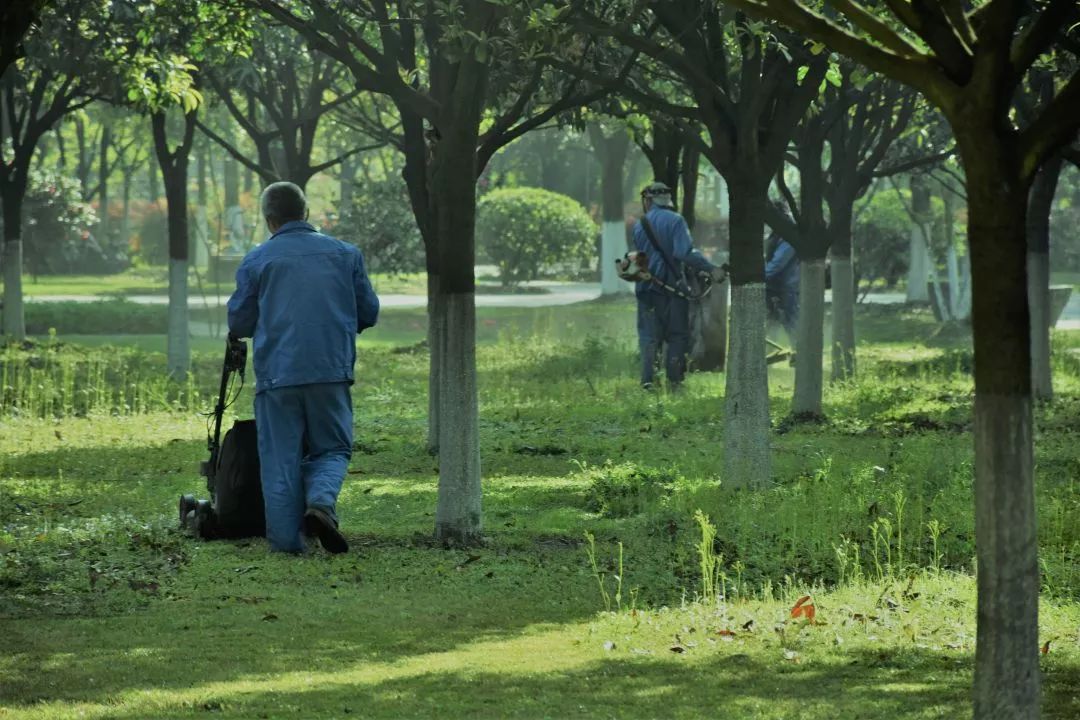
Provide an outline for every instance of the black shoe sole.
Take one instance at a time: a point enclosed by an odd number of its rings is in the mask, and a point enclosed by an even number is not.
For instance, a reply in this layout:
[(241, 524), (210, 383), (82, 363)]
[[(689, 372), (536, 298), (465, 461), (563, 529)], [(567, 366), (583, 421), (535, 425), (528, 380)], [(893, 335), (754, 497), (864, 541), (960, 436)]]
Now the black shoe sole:
[(324, 513), (309, 510), (305, 513), (304, 522), (305, 533), (309, 536), (317, 537), (320, 543), (325, 550), (333, 554), (340, 554), (348, 551), (348, 542)]

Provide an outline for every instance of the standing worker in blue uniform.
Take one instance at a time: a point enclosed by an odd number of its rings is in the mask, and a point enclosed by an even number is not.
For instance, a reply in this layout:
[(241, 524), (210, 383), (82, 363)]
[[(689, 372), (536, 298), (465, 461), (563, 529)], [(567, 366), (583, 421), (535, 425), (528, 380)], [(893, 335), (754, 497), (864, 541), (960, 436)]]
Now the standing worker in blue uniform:
[(688, 226), (684, 218), (674, 210), (671, 188), (661, 182), (654, 182), (643, 189), (641, 193), (644, 216), (633, 227), (633, 238), (636, 250), (647, 255), (649, 274), (676, 290), (678, 294), (665, 289), (655, 282), (637, 282), (635, 288), (637, 303), (637, 322), (641, 360), (641, 385), (647, 389), (652, 388), (661, 345), (665, 346), (665, 372), (669, 388), (675, 391), (683, 382), (690, 342), (689, 291), (685, 275), (685, 267), (722, 277), (722, 270), (711, 263), (694, 248)]
[(353, 246), (320, 233), (307, 222), (307, 202), (302, 190), (291, 182), (269, 184), (261, 196), (261, 206), (271, 237), (245, 256), (237, 272), (237, 288), (228, 303), (228, 324), (231, 338), (253, 337), (256, 384), (255, 411), (268, 540), (273, 551), (304, 552), (304, 536), (315, 537), (331, 553), (347, 552), (348, 544), (338, 529), (336, 503), (351, 457), (353, 441), (353, 413), (350, 393), (356, 357), (355, 335), (375, 325), (380, 305), (367, 276), (361, 252)]

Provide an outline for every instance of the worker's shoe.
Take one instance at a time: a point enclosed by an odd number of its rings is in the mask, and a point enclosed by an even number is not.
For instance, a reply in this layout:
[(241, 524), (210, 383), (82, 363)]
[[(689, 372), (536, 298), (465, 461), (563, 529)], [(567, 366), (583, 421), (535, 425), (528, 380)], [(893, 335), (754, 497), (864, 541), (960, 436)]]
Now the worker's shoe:
[(344, 553), (348, 551), (348, 543), (338, 529), (336, 520), (332, 514), (321, 508), (315, 507), (309, 507), (304, 514), (304, 531), (307, 536), (317, 538), (324, 549), (333, 554)]

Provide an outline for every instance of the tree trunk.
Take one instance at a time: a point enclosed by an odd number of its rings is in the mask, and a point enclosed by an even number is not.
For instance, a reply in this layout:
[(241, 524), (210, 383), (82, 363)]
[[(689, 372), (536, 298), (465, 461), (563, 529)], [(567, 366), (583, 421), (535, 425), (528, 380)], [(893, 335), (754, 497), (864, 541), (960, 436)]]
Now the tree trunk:
[[(224, 159), (223, 178), (224, 212), (223, 224), (224, 228), (224, 242), (228, 250), (234, 253), (242, 253), (249, 239), (243, 209), (240, 205), (240, 182), (238, 162), (227, 152)], [(227, 136), (230, 142), (234, 141), (231, 121), (226, 124), (227, 130)], [(219, 253), (226, 248), (218, 248)]]
[(856, 373), (856, 344), (854, 315), (855, 307), (855, 293), (852, 256), (842, 256), (833, 254), (831, 268), (832, 288), (832, 381), (839, 381), (853, 378)]
[(832, 380), (837, 381), (854, 377), (856, 369), (856, 346), (854, 317), (855, 303), (855, 290), (852, 257), (851, 228), (851, 216), (838, 217), (835, 209), (831, 225), (834, 232), (834, 240), (830, 251), (831, 259), (832, 301)]
[(730, 206), (731, 292), (731, 322), (725, 395), (725, 480), (731, 487), (762, 487), (770, 478), (768, 381), (766, 359), (766, 315), (763, 248), (765, 192), (755, 190), (756, 184), (735, 177), (728, 184)]
[(20, 341), (26, 338), (22, 283), (23, 245), (21, 236), (22, 224), (22, 207), (26, 188), (21, 189), (13, 184), (3, 189), (2, 203), (4, 223), (3, 266), (4, 292), (3, 290), (2, 330), (4, 336)]
[(608, 295), (630, 292), (632, 286), (618, 277), (615, 264), (625, 253), (627, 248), (626, 229), (624, 215), (623, 174), (629, 143), (629, 135), (621, 128), (611, 137), (605, 136), (600, 128), (590, 125), (590, 137), (594, 150), (601, 162), (602, 225), (600, 261), (601, 281), (601, 294)]
[[(481, 483), (478, 426), (478, 405), (475, 354), (475, 198), (477, 124), (464, 119), (444, 132), (433, 160), (433, 190), (436, 201), (438, 256), (438, 314), (442, 314), (439, 367), (439, 417), (453, 422), (439, 422), (439, 478), (435, 538), (447, 543), (470, 544), (479, 540), (481, 531)], [(469, 99), (462, 97), (462, 113), (468, 115)]]
[(907, 291), (907, 302), (927, 303), (930, 299), (927, 285), (930, 274), (933, 270), (929, 250), (930, 238), (927, 233), (928, 224), (924, 219), (930, 210), (930, 192), (921, 178), (913, 177), (911, 184), (913, 212), (915, 216), (911, 229)]
[(428, 395), (428, 423), (427, 450), (433, 456), (439, 452), (440, 426), (440, 400), (441, 374), (445, 328), (445, 313), (439, 297), (439, 276), (430, 266), (427, 273), (427, 285), (428, 299), (427, 304), (429, 360)]
[(196, 155), (197, 173), (197, 193), (195, 213), (196, 229), (194, 243), (196, 269), (205, 270), (209, 265), (210, 233), (208, 215), (208, 196), (207, 167), (209, 161), (207, 143), (204, 141), (199, 144)]
[(100, 142), (99, 173), (99, 220), (97, 228), (97, 233), (99, 240), (103, 247), (107, 246), (109, 239), (109, 175), (108, 152), (111, 145), (111, 131), (107, 121), (102, 130)]
[(688, 227), (692, 230), (696, 223), (696, 207), (700, 162), (700, 153), (697, 147), (691, 143), (685, 143), (682, 154), (681, 178), (682, 186), (681, 213), (687, 223)]
[(1053, 389), (1050, 356), (1051, 349), (1050, 336), (1051, 325), (1049, 288), (1050, 282), (1049, 256), (1050, 238), (1050, 217), (1057, 185), (1062, 166), (1062, 158), (1056, 157), (1045, 164), (1034, 181), (1030, 194), (1027, 222), (1027, 244), (1028, 290), (1031, 318), (1031, 347), (1033, 392), (1036, 399), (1050, 400), (1053, 396)]
[(352, 156), (343, 158), (339, 168), (340, 176), (339, 188), (340, 198), (338, 209), (338, 218), (347, 216), (351, 210), (352, 203), (353, 189), (355, 178), (355, 162)]
[(126, 168), (123, 170), (122, 189), (122, 211), (120, 229), (120, 247), (126, 251), (130, 251), (130, 202), (131, 198), (132, 174)]
[(160, 198), (159, 169), (159, 163), (147, 162), (148, 196), (149, 202), (156, 204)]
[(824, 298), (825, 272), (825, 258), (812, 258), (800, 262), (800, 298), (795, 363), (795, 386), (791, 411), (793, 415), (807, 417), (820, 417), (822, 413)]
[(978, 616), (974, 694), (975, 718), (1032, 719), (1039, 717), (1038, 593), (1039, 579), (1033, 470), (1030, 328), (1027, 287), (1025, 225), (1028, 194), (1012, 161), (1012, 140), (988, 132), (958, 137), (967, 178), (969, 238), (972, 259), (975, 368), (975, 477)]
[(169, 294), (167, 340), (167, 369), (171, 377), (182, 378), (190, 368), (188, 293), (189, 234), (187, 211), (186, 161), (182, 170), (172, 170), (164, 176), (167, 206), (167, 219), (169, 254)]
[(169, 294), (167, 344), (167, 370), (171, 378), (184, 378), (190, 367), (188, 293), (188, 267), (190, 242), (188, 222), (188, 167), (195, 122), (195, 113), (185, 115), (184, 136), (182, 142), (172, 151), (168, 146), (165, 113), (158, 113), (151, 116), (155, 148), (166, 192), (169, 260)]

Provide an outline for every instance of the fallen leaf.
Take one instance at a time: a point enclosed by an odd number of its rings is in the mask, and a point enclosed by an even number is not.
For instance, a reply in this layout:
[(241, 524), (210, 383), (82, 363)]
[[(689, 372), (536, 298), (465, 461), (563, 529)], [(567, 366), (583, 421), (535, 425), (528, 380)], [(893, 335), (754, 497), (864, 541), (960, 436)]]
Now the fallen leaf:
[(274, 621), (278, 620), (278, 615), (271, 613), (266, 613), (262, 618), (263, 621)]
[(753, 618), (742, 625), (742, 629), (747, 632), (754, 632), (755, 623)]
[(670, 647), (670, 651), (679, 654), (686, 653), (686, 648), (680, 645), (674, 645)]
[(616, 647), (615, 643), (611, 640), (604, 642), (603, 646), (604, 650), (609, 651), (613, 651)]
[(1040, 651), (1043, 656), (1047, 655), (1050, 649), (1051, 640), (1047, 640), (1041, 647)]
[(61, 431), (57, 430), (54, 430), (54, 434), (57, 440), (62, 441), (63, 441), (63, 437)]
[(718, 630), (716, 634), (720, 636), (724, 641), (733, 641), (735, 637), (735, 633), (733, 631), (726, 629)]
[(788, 661), (797, 663), (801, 660), (798, 652), (791, 650), (784, 650), (784, 659)]

